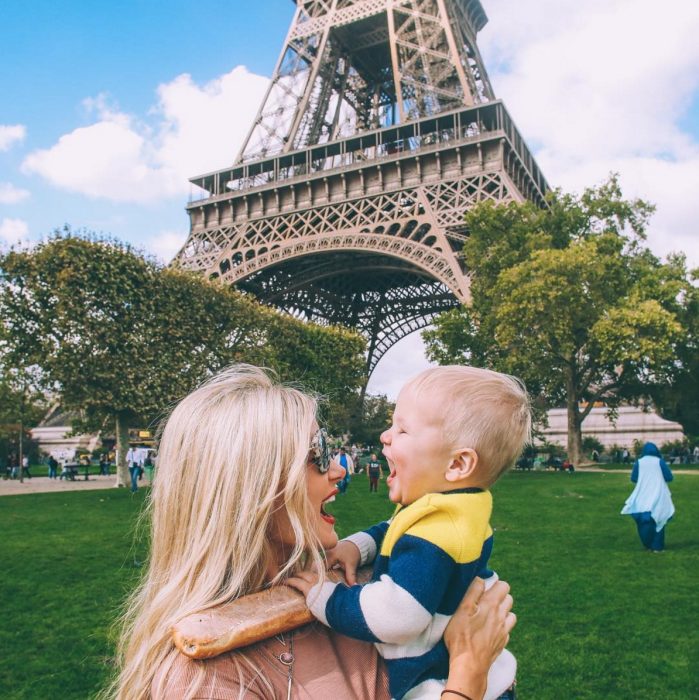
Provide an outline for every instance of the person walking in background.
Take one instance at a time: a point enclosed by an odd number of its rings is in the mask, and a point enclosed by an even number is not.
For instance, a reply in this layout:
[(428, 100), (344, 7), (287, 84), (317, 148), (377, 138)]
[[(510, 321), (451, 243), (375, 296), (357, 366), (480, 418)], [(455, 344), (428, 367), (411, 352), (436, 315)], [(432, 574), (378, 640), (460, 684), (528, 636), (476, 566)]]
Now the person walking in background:
[(622, 509), (621, 514), (630, 514), (636, 522), (639, 536), (644, 547), (653, 552), (661, 552), (664, 548), (664, 532), (666, 523), (671, 519), (675, 511), (667, 482), (673, 481), (672, 472), (661, 456), (660, 452), (654, 443), (649, 442), (644, 445), (640, 458), (634, 463), (630, 479), (636, 486)]
[(22, 475), (28, 478), (32, 478), (29, 467), (30, 467), (29, 463), (29, 459), (27, 455), (24, 455), (22, 459)]
[(100, 471), (100, 475), (104, 475), (109, 476), (109, 459), (107, 453), (102, 453), (100, 456), (99, 467)]
[(18, 457), (15, 453), (11, 453), (8, 458), (7, 465), (7, 470), (10, 479), (15, 479), (19, 477), (19, 464)]
[(340, 448), (340, 453), (336, 460), (345, 471), (344, 477), (338, 482), (337, 486), (339, 493), (345, 493), (350, 482), (351, 474), (353, 471), (353, 463), (351, 457), (346, 452), (345, 446)]
[(354, 461), (352, 457), (348, 454), (345, 447), (341, 447), (339, 456), (337, 457), (337, 461), (345, 468), (350, 475), (354, 473)]
[(48, 462), (48, 475), (49, 479), (57, 479), (57, 474), (58, 462), (53, 455), (49, 455)]
[(129, 470), (131, 481), (131, 492), (134, 493), (138, 490), (138, 480), (141, 471), (141, 467), (137, 460), (137, 452), (135, 448), (130, 448), (127, 453), (126, 458)]
[(380, 463), (378, 462), (376, 454), (372, 453), (369, 461), (367, 464), (367, 471), (369, 478), (369, 492), (377, 492), (378, 482), (381, 477), (381, 470)]
[(144, 468), (148, 485), (152, 485), (153, 481), (155, 466), (153, 458), (151, 454), (149, 453), (146, 458), (144, 464)]

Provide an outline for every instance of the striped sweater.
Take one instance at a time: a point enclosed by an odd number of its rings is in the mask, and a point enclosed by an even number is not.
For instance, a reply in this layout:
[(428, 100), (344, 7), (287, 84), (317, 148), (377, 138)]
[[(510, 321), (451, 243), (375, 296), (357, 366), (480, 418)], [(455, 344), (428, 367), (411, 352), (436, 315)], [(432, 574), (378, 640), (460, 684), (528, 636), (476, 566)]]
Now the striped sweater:
[(448, 654), (442, 638), (445, 627), (475, 575), (487, 578), (494, 575), (486, 566), (492, 549), (492, 530), (489, 524), (492, 507), (491, 492), (471, 488), (443, 493), (427, 494), (408, 506), (399, 508), (391, 520), (349, 537), (360, 548), (362, 565), (374, 561), (374, 571), (371, 583), (352, 586), (327, 582), (314, 586), (307, 597), (310, 609), (321, 622), (350, 637), (374, 642), (387, 664), (392, 696), (401, 699), (412, 689), (433, 679), (445, 679), (448, 675)]

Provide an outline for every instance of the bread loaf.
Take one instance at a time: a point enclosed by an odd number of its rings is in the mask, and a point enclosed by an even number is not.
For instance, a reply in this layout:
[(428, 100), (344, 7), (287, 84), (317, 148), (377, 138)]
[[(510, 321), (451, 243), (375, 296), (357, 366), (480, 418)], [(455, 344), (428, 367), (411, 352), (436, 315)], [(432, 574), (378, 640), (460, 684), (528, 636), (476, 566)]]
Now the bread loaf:
[[(304, 595), (286, 586), (278, 586), (267, 590), (241, 597), (225, 605), (186, 617), (172, 627), (173, 641), (178, 650), (190, 658), (199, 659), (210, 658), (234, 649), (240, 648), (299, 627), (310, 622), (314, 619), (305, 602)], [(368, 568), (357, 573), (360, 580), (368, 580), (372, 571)]]

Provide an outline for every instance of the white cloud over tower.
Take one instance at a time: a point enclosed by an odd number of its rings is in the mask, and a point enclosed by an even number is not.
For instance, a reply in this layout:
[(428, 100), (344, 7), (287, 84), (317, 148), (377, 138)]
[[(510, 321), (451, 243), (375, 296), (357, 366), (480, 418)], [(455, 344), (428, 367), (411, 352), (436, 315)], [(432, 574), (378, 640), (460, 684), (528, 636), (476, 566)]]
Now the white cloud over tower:
[(262, 99), (269, 80), (251, 73), (241, 65), (228, 73), (201, 86), (196, 84), (186, 73), (158, 87), (155, 106), (145, 115), (131, 115), (123, 112), (103, 94), (82, 102), (93, 122), (63, 135), (52, 147), (31, 152), (22, 163), (25, 174), (38, 174), (59, 189), (118, 202), (154, 203), (171, 198), (184, 198), (188, 190), (188, 179), (197, 174), (230, 165)]
[(551, 185), (577, 191), (602, 180), (612, 171), (619, 172), (626, 196), (640, 196), (658, 205), (649, 230), (649, 244), (661, 256), (673, 250), (684, 250), (694, 265), (699, 265), (699, 200), (694, 193), (699, 180), (699, 123), (691, 124), (691, 108), (699, 99), (699, 3), (689, 0), (668, 0), (661, 6), (652, 0), (482, 0), (490, 19), (480, 41), (497, 95), (504, 99), (512, 116), (535, 151), (537, 159)]

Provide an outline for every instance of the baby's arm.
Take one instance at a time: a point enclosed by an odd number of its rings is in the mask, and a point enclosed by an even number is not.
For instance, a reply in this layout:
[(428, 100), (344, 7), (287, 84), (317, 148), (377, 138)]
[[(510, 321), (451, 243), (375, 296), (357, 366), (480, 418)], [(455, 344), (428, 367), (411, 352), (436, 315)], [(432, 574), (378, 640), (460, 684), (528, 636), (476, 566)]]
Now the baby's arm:
[(389, 522), (382, 522), (364, 531), (353, 534), (342, 540), (333, 548), (326, 552), (327, 569), (338, 568), (343, 570), (348, 584), (353, 586), (356, 582), (356, 571), (359, 566), (363, 566), (373, 563), (388, 528)]
[(330, 582), (317, 583), (317, 578), (306, 572), (288, 581), (290, 585), (304, 593), (311, 611), (317, 619), (341, 633), (354, 638), (372, 642), (404, 644), (416, 638), (427, 628), (443, 596), (453, 571), (454, 561), (442, 549), (423, 539), (406, 534), (399, 539), (393, 548), (387, 572), (379, 580), (365, 585), (347, 586)]

